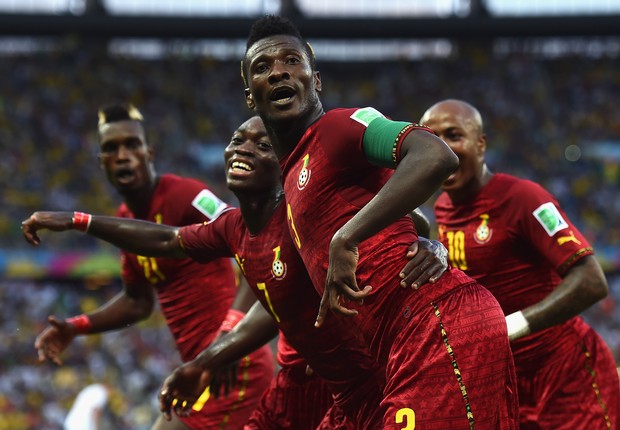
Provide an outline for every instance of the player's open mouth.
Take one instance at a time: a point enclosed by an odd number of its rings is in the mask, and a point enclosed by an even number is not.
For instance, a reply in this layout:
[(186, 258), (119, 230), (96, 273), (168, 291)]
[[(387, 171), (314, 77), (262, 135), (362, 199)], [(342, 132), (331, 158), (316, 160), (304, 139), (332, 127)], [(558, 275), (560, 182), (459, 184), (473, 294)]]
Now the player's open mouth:
[(231, 165), (231, 170), (234, 171), (244, 171), (248, 172), (253, 171), (253, 167), (248, 164), (245, 163), (240, 161), (233, 161)]
[(291, 102), (295, 95), (295, 91), (291, 88), (287, 87), (281, 87), (276, 89), (272, 92), (270, 96), (270, 100), (279, 105), (283, 105), (287, 104)]
[(133, 170), (124, 168), (116, 171), (115, 176), (117, 181), (121, 184), (126, 184), (132, 182), (135, 177)]

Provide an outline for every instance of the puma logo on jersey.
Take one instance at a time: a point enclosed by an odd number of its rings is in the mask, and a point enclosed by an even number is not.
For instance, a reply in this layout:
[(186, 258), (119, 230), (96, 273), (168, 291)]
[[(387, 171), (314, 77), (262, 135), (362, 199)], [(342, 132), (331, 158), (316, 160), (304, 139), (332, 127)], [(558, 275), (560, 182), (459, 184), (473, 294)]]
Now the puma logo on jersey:
[(575, 236), (573, 231), (571, 230), (569, 235), (567, 236), (557, 237), (557, 241), (560, 246), (565, 244), (566, 243), (570, 242), (574, 242), (579, 245), (581, 245), (581, 241), (578, 240)]

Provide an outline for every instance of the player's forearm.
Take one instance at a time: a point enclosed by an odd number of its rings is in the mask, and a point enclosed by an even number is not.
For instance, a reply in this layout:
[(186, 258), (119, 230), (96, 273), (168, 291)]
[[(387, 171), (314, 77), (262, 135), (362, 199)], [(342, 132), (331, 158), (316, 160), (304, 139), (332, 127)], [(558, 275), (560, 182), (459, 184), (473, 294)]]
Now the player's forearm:
[(145, 294), (139, 297), (133, 298), (122, 292), (96, 310), (88, 314), (90, 322), (90, 327), (88, 331), (91, 334), (123, 329), (147, 318), (151, 315), (154, 305), (154, 299), (151, 291), (149, 296)]
[(231, 304), (231, 309), (237, 310), (242, 312), (247, 313), (256, 302), (256, 297), (253, 292), (244, 276), (240, 274), (239, 279), (239, 285), (237, 289), (237, 293), (234, 301), (232, 305)]
[(527, 325), (526, 335), (554, 326), (578, 315), (608, 295), (608, 286), (603, 271), (594, 256), (586, 256), (569, 269), (558, 286), (549, 295), (539, 302), (522, 310), (523, 316)]
[(430, 236), (430, 221), (419, 208), (415, 208), (410, 214), (415, 226), (418, 236), (429, 238)]
[(227, 334), (219, 338), (213, 343), (195, 359), (203, 368), (214, 369), (221, 367), (238, 360), (251, 353), (273, 339), (278, 334), (278, 328), (272, 316), (257, 302), (252, 307), (241, 321)]
[(87, 233), (93, 236), (106, 241), (120, 248), (132, 253), (152, 257), (162, 257), (181, 258), (185, 256), (178, 242), (177, 233), (179, 228), (147, 221), (105, 216), (93, 215)]
[[(458, 165), (458, 158), (442, 140), (425, 131), (412, 131), (403, 144), (403, 156), (393, 175), (373, 199), (339, 230), (338, 234), (347, 242), (355, 245), (377, 233), (401, 217), (411, 212), (429, 199)], [(407, 151), (407, 147), (415, 145), (417, 149)], [(412, 138), (414, 143), (406, 144)]]

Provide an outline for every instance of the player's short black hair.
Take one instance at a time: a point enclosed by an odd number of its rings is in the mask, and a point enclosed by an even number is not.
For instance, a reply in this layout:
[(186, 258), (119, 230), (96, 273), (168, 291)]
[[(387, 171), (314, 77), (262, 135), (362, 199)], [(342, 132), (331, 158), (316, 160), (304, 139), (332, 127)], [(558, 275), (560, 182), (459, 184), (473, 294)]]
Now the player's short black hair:
[(98, 112), (98, 126), (101, 126), (105, 124), (121, 121), (131, 120), (143, 122), (143, 117), (139, 110), (136, 107), (129, 103), (115, 103), (101, 107)]
[[(315, 56), (312, 47), (304, 40), (295, 24), (285, 17), (274, 15), (267, 15), (255, 21), (250, 30), (246, 43), (246, 53), (253, 44), (262, 39), (273, 36), (282, 35), (286, 35), (294, 37), (298, 39), (304, 47), (310, 62), (311, 67), (314, 71), (315, 65)], [(245, 57), (241, 64), (241, 73), (243, 81), (247, 86)]]

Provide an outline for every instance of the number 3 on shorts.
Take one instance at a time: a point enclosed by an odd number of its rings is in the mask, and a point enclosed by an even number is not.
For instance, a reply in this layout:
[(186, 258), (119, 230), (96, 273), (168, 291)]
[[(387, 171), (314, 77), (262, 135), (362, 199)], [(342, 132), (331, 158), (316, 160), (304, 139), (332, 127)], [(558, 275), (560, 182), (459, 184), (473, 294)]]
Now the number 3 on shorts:
[(415, 413), (412, 409), (408, 408), (402, 408), (396, 412), (395, 421), (397, 423), (402, 423), (406, 418), (406, 426), (400, 430), (415, 430)]

